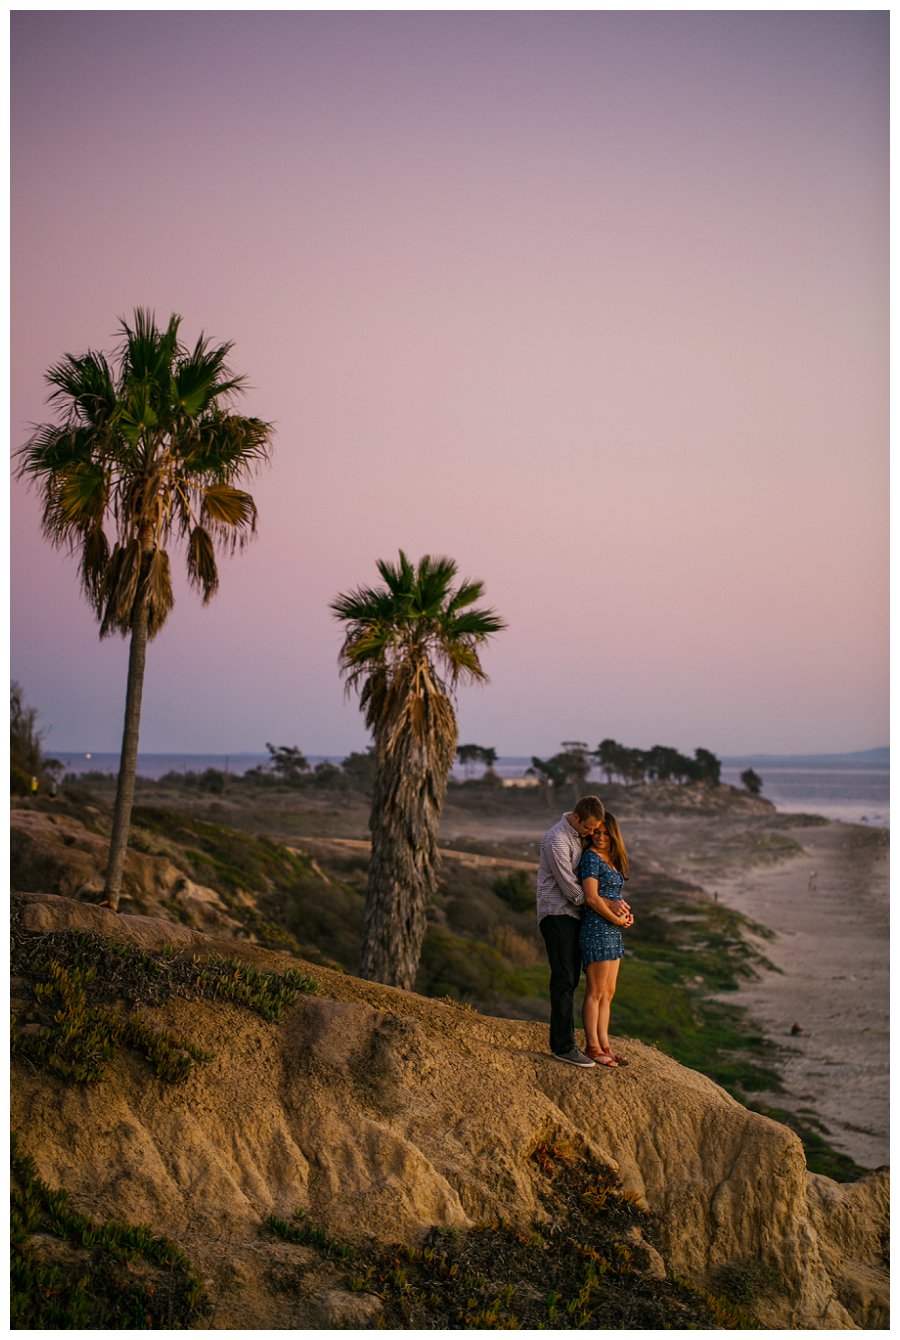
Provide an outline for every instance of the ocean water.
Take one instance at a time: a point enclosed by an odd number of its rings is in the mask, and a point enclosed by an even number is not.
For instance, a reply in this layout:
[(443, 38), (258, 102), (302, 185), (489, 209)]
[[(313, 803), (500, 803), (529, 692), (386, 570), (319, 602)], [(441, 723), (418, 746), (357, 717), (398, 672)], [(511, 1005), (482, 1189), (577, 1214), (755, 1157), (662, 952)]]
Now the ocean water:
[(810, 761), (774, 760), (729, 760), (723, 762), (721, 777), (723, 782), (740, 787), (740, 773), (751, 766), (762, 779), (762, 796), (771, 801), (779, 811), (819, 814), (827, 818), (882, 827), (890, 827), (890, 766), (868, 766), (855, 763), (840, 764), (831, 762), (813, 765)]
[[(729, 757), (722, 762), (722, 782), (740, 787), (740, 773), (751, 766), (762, 779), (762, 796), (772, 802), (779, 811), (819, 814), (827, 818), (882, 827), (890, 826), (890, 771), (888, 762), (878, 764), (831, 758), (819, 760), (789, 757), (763, 759), (749, 756), (745, 758)], [(158, 779), (168, 772), (200, 772), (210, 767), (239, 775), (268, 761), (268, 754), (140, 754), (138, 773), (149, 779)], [(119, 767), (117, 753), (59, 753), (65, 769), (79, 776), (91, 770), (114, 775)], [(522, 778), (531, 761), (528, 757), (500, 757), (495, 770), (500, 777)], [(340, 764), (341, 756), (308, 756), (312, 766), (325, 759)], [(602, 795), (603, 776), (595, 772), (590, 780)], [(457, 765), (453, 775), (463, 780), (466, 771)], [(482, 769), (474, 764), (468, 772), (476, 778)]]

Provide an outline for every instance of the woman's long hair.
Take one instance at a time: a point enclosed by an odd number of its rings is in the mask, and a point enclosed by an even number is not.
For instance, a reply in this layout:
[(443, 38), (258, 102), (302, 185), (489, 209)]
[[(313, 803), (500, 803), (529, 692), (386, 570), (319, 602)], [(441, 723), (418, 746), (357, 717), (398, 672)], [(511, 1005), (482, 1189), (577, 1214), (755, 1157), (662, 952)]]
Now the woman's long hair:
[(617, 819), (610, 811), (606, 809), (605, 818), (606, 830), (610, 840), (609, 861), (618, 872), (627, 880), (629, 874), (629, 864), (627, 851)]

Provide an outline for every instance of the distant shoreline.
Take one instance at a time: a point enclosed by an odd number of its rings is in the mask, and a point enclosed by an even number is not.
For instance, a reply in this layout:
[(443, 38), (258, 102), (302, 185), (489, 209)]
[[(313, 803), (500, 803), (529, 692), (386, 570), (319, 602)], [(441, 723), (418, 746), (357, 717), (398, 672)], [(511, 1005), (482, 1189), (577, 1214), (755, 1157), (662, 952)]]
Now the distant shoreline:
[[(763, 763), (760, 756), (722, 758), (722, 783), (741, 788), (741, 772), (751, 767), (762, 775), (762, 797), (770, 801), (781, 814), (814, 813), (824, 818), (882, 828), (890, 828), (890, 771), (888, 761), (864, 765), (858, 761), (861, 756), (836, 756), (844, 761), (828, 765), (824, 760), (830, 756), (818, 756), (816, 765), (807, 765), (801, 756), (785, 756)], [(157, 781), (167, 773), (201, 773), (210, 768), (237, 777), (254, 768), (269, 764), (268, 753), (198, 754), (160, 754), (147, 752), (138, 756), (138, 776), (146, 781)], [(103, 752), (68, 753), (56, 751), (66, 771), (79, 776), (91, 771), (114, 777), (118, 771), (119, 753)], [(532, 761), (528, 756), (505, 756), (498, 759), (494, 769), (499, 778), (521, 778)], [(340, 764), (347, 755), (307, 755), (311, 768), (324, 761)], [(588, 777), (587, 786), (602, 793), (606, 778), (597, 770)], [(457, 764), (452, 775), (458, 781), (466, 780), (467, 768)], [(480, 764), (469, 768), (473, 780), (484, 772)], [(882, 751), (871, 751), (881, 757)]]

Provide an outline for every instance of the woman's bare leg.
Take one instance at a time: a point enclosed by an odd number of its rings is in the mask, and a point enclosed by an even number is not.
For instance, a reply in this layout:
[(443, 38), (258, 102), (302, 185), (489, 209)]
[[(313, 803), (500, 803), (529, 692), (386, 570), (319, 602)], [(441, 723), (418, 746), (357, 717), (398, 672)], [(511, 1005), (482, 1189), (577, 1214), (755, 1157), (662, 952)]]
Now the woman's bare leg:
[(599, 1002), (596, 988), (598, 975), (597, 970), (604, 965), (597, 963), (589, 963), (585, 969), (586, 984), (582, 1010), (582, 1019), (587, 1047), (599, 1047), (598, 1034), (598, 1008)]
[(615, 993), (619, 964), (619, 959), (590, 965), (599, 970), (597, 974), (597, 1010), (596, 1025), (598, 1044), (604, 1051), (609, 1051), (610, 1047), (608, 1031), (612, 999)]

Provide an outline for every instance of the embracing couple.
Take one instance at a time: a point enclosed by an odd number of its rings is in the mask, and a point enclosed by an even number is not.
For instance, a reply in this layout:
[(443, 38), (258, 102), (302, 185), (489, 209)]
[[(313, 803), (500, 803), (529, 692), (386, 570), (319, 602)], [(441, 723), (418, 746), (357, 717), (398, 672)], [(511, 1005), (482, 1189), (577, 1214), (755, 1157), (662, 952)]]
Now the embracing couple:
[[(622, 897), (622, 887), (628, 875), (628, 857), (617, 822), (597, 796), (586, 796), (545, 835), (541, 844), (537, 888), (537, 916), (550, 964), (550, 1048), (554, 1058), (583, 1068), (597, 1064), (612, 1068), (628, 1063), (611, 1049), (608, 1030), (611, 1004), (624, 949), (621, 930), (634, 924), (630, 908)], [(573, 999), (584, 966), (586, 986), (582, 1015), (586, 1044), (584, 1053), (575, 1045)]]

